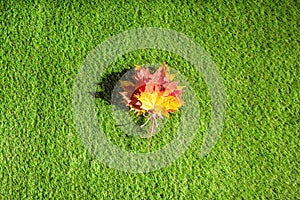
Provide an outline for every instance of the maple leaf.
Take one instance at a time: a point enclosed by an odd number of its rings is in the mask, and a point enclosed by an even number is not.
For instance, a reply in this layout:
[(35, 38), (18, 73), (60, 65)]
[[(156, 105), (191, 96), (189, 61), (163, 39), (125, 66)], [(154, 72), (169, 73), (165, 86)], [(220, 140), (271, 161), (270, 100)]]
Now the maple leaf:
[(179, 83), (173, 80), (176, 74), (170, 74), (167, 66), (164, 62), (152, 75), (148, 69), (137, 65), (135, 67), (135, 74), (133, 77), (134, 82), (126, 81), (121, 81), (121, 87), (125, 90), (122, 92), (120, 92), (127, 106), (130, 106), (133, 111), (140, 115), (147, 112), (150, 113), (151, 123), (151, 127), (149, 137), (151, 138), (155, 131), (156, 116), (162, 117), (168, 117), (168, 114), (176, 112), (184, 103), (181, 99), (181, 96), (183, 92), (183, 87), (178, 85)]
[(178, 110), (179, 108), (183, 103), (178, 97), (172, 96), (163, 96), (163, 93), (159, 93), (155, 91), (153, 93), (143, 92), (141, 94), (139, 98), (138, 99), (141, 103), (142, 104), (140, 108), (152, 113), (153, 114), (157, 114), (160, 116), (164, 116), (168, 117), (168, 112), (173, 112)]

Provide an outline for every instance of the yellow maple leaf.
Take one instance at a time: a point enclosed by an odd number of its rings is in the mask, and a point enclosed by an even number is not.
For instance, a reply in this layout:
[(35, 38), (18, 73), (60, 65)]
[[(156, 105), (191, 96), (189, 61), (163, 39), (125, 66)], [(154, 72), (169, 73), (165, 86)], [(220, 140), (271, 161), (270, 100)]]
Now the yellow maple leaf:
[(164, 93), (159, 93), (156, 91), (152, 92), (154, 93), (142, 92), (140, 95), (138, 99), (142, 104), (141, 107), (141, 109), (143, 109), (147, 111), (151, 111), (155, 113), (153, 114), (159, 114), (159, 115), (168, 117), (168, 112), (173, 112), (178, 110), (179, 108), (183, 103), (180, 99), (174, 96), (165, 96), (161, 95)]

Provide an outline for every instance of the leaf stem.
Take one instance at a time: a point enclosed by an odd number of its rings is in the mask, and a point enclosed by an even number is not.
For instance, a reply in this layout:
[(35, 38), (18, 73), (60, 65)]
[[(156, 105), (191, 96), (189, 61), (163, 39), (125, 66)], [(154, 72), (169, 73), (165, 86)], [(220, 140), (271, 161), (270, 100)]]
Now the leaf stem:
[(150, 137), (152, 137), (155, 132), (155, 128), (156, 118), (155, 114), (152, 114), (151, 117), (151, 126), (150, 133)]
[(148, 151), (150, 151), (150, 149), (152, 138), (155, 132), (156, 117), (156, 115), (152, 113), (151, 116), (151, 124), (149, 136), (148, 148), (147, 146)]

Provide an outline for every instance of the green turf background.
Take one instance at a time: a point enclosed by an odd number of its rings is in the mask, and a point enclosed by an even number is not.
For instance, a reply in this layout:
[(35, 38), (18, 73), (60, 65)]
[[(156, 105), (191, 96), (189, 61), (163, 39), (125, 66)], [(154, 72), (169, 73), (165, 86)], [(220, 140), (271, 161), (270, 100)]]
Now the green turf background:
[[(251, 1), (226, 3), (222, 1), (201, 2), (165, 1), (141, 1), (104, 1), (100, 2), (84, 1), (31, 1), (1, 1), (0, 6), (0, 191), (0, 199), (72, 199), (203, 199), (207, 198), (220, 199), (294, 199), (300, 196), (299, 187), (299, 137), (300, 111), (299, 92), (300, 87), (299, 76), (299, 18), (300, 5), (299, 1), (277, 1), (273, 3), (262, 2), (250, 3)], [(219, 141), (211, 153), (203, 160), (198, 154), (209, 119), (210, 110), (208, 91), (196, 72), (186, 74), (196, 89), (203, 115), (200, 121), (199, 134), (188, 151), (172, 164), (161, 170), (145, 174), (129, 174), (109, 168), (96, 160), (86, 151), (77, 134), (72, 119), (72, 91), (73, 81), (84, 59), (90, 51), (110, 36), (126, 30), (141, 27), (159, 27), (172, 29), (184, 33), (198, 42), (212, 57), (223, 78), (227, 94), (228, 106), (225, 128)], [(177, 66), (189, 66), (182, 60), (166, 56), (157, 52), (140, 53), (134, 56), (118, 60), (116, 66), (116, 72), (144, 60), (155, 62), (167, 61)], [(116, 143), (125, 148), (127, 139), (122, 144), (115, 133)], [(99, 100), (98, 105), (106, 106)]]

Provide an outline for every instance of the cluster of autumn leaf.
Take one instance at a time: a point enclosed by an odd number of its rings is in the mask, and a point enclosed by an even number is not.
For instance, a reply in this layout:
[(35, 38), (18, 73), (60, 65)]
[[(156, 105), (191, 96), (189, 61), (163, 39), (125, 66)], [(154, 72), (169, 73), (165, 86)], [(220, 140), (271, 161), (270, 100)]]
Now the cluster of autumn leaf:
[(121, 87), (125, 90), (122, 92), (120, 92), (127, 106), (129, 106), (138, 115), (142, 115), (147, 116), (145, 114), (149, 112), (151, 121), (150, 137), (155, 133), (156, 116), (161, 118), (169, 116), (169, 113), (173, 113), (179, 109), (184, 103), (181, 99), (181, 96), (183, 91), (183, 87), (178, 85), (179, 82), (173, 81), (175, 74), (170, 74), (169, 69), (166, 64), (162, 64), (157, 70), (157, 71), (151, 74), (148, 68), (144, 68), (140, 66), (135, 66), (134, 82), (128, 81), (121, 81)]

